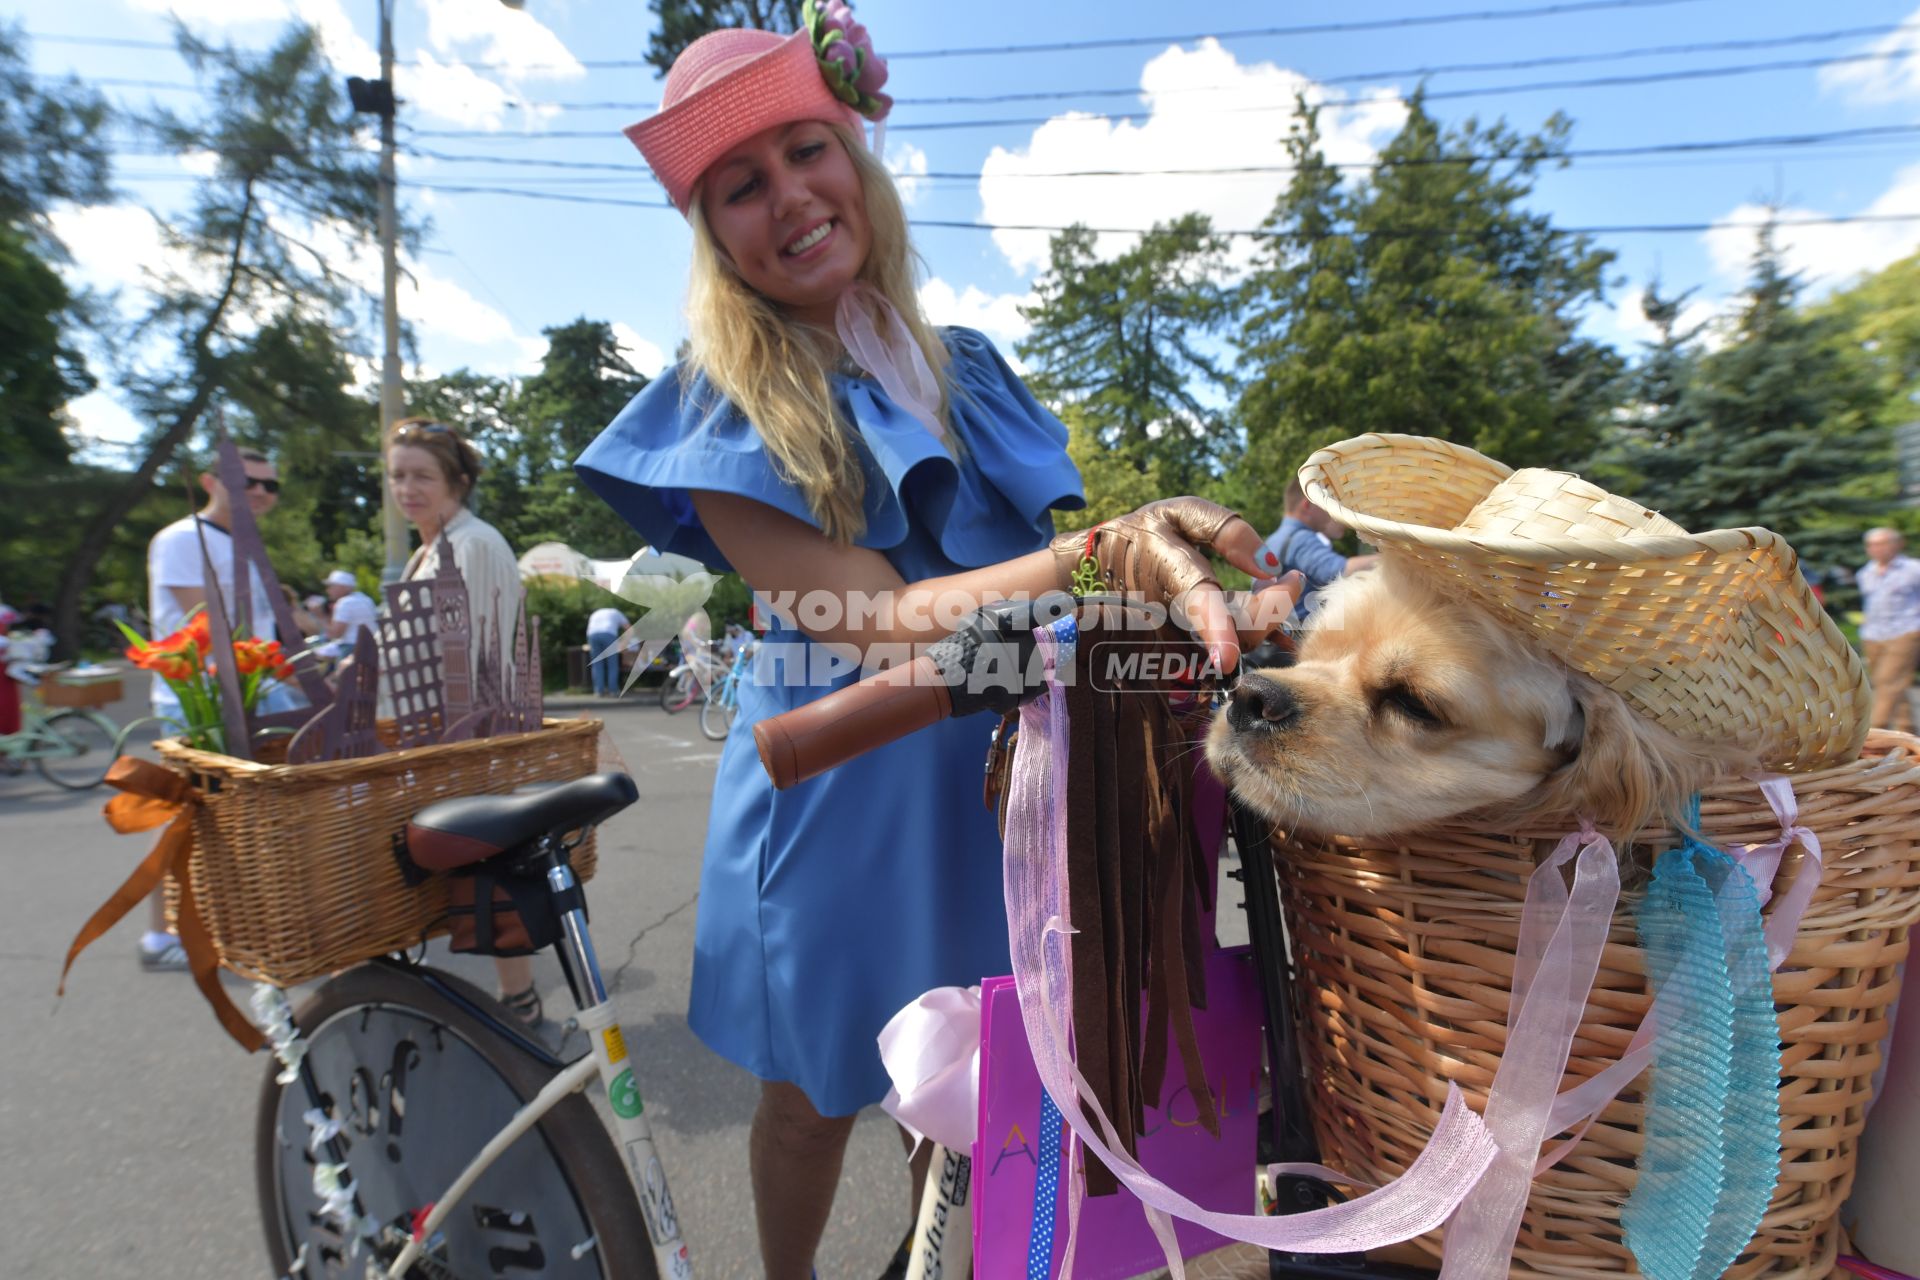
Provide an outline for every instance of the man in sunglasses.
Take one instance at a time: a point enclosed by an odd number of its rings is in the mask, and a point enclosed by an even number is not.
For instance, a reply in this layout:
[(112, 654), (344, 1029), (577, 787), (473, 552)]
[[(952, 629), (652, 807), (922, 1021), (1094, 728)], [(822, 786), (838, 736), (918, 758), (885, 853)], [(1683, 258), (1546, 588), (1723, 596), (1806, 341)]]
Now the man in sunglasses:
[[(233, 496), (212, 471), (198, 477), (208, 500), (200, 511), (165, 526), (151, 539), (148, 555), (150, 637), (158, 641), (178, 630), (208, 597), (201, 547), (203, 537), (208, 561), (212, 563), (229, 617), (235, 612), (232, 530)], [(187, 960), (178, 938), (166, 930), (163, 891), (157, 889), (149, 901), (149, 927), (140, 944), (141, 967), (150, 971), (187, 971)], [(277, 504), (280, 484), (275, 464), (262, 453), (242, 449), (241, 456), (248, 481), (244, 498), (257, 521)], [(258, 574), (248, 574), (253, 636), (277, 639), (271, 604)], [(149, 698), (155, 715), (178, 718), (182, 713), (178, 699), (156, 673)]]

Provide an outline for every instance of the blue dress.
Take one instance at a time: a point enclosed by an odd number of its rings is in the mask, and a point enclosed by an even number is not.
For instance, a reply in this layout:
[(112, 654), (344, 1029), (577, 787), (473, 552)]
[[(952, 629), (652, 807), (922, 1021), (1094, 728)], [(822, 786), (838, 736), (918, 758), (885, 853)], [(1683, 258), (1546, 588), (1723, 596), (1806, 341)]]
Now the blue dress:
[[(767, 634), (718, 766), (704, 857), (688, 1022), (709, 1047), (764, 1080), (794, 1082), (822, 1115), (846, 1115), (883, 1098), (889, 1086), (874, 1039), (893, 1014), (924, 991), (1010, 971), (996, 825), (981, 799), (982, 767), (994, 720), (989, 715), (946, 721), (785, 792), (774, 792), (755, 751), (751, 725), (853, 681), (851, 673), (822, 684), (795, 678), (816, 646), (783, 621)], [(1051, 509), (1084, 505), (1060, 422), (1036, 402), (983, 335), (959, 328), (943, 331), (952, 359), (952, 422), (965, 447), (958, 460), (872, 381), (836, 376), (835, 389), (844, 419), (857, 427), (865, 476), (865, 531), (856, 542), (883, 553), (907, 583), (1001, 562), (1042, 548), (1052, 533)], [(730, 569), (695, 515), (688, 490), (722, 491), (754, 498), (817, 527), (800, 492), (778, 476), (752, 425), (700, 377), (684, 384), (677, 368), (648, 386), (577, 460), (580, 478), (656, 547)]]

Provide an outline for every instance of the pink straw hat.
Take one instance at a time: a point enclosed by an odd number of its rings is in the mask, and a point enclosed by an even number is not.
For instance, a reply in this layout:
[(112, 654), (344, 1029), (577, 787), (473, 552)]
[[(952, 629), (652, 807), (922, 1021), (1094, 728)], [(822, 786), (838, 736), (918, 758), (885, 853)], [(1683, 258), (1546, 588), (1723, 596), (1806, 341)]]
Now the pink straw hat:
[(696, 185), (709, 166), (739, 143), (768, 128), (797, 121), (816, 120), (845, 125), (864, 141), (863, 117), (835, 95), (822, 74), (809, 33), (804, 29), (786, 37), (751, 28), (710, 32), (687, 47), (675, 61), (667, 78), (661, 108), (655, 115), (624, 130), (684, 216)]

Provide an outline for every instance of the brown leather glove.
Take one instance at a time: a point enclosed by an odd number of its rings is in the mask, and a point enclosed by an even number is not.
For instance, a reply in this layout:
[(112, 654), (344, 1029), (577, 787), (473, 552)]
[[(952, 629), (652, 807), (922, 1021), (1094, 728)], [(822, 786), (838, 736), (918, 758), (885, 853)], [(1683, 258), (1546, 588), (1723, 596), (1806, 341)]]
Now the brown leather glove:
[[(1203, 499), (1189, 496), (1157, 501), (1095, 528), (1091, 545), (1102, 592), (1139, 595), (1154, 603), (1167, 604), (1201, 584), (1217, 584), (1212, 565), (1201, 547), (1211, 546), (1231, 523), (1241, 519), (1234, 511)], [(1083, 530), (1056, 536), (1050, 544), (1060, 575), (1060, 585), (1067, 589), (1088, 551), (1089, 533)]]

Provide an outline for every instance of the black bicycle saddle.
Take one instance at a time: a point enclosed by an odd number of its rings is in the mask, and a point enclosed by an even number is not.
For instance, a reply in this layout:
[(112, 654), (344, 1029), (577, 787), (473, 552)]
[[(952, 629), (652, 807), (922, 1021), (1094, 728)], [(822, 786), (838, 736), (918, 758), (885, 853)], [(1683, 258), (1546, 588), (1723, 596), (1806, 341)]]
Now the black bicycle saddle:
[(542, 789), (504, 795), (478, 795), (438, 801), (413, 815), (406, 832), (407, 853), (418, 866), (429, 871), (450, 871), (525, 845), (542, 836), (597, 825), (637, 801), (638, 787), (628, 775), (610, 770)]

